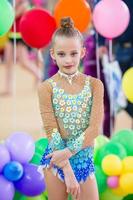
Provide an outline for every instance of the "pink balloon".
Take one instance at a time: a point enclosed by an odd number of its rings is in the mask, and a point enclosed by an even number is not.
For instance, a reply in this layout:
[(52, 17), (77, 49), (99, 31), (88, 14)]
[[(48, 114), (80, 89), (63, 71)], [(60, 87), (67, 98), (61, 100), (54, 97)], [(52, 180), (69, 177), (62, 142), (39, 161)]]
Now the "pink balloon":
[(107, 185), (111, 188), (115, 188), (118, 187), (119, 183), (119, 178), (116, 176), (112, 176), (108, 177), (107, 181)]
[(130, 13), (128, 8), (126, 4), (121, 0), (102, 0), (95, 6), (93, 14), (93, 19), (94, 25), (98, 33), (107, 38), (111, 39), (116, 37), (120, 35), (125, 31), (128, 26), (130, 18)]

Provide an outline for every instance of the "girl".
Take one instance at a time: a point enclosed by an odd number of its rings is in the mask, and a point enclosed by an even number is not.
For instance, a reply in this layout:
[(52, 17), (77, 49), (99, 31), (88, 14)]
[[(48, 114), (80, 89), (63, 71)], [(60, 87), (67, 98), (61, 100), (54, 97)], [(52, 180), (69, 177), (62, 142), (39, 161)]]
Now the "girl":
[(50, 52), (52, 59), (57, 63), (59, 70), (56, 74), (49, 79), (40, 84), (38, 94), (39, 92), (39, 98), (40, 110), (44, 126), (49, 142), (47, 149), (45, 151), (41, 161), (41, 166), (44, 170), (45, 179), (48, 192), (49, 200), (67, 200), (68, 194), (69, 193), (73, 196), (74, 200), (98, 200), (98, 192), (94, 174), (93, 151), (93, 143), (100, 131), (102, 125), (103, 113), (103, 85), (101, 81), (97, 79), (83, 74), (78, 71), (80, 60), (85, 56), (85, 49), (83, 46), (83, 39), (81, 33), (75, 28), (71, 19), (69, 18), (63, 18), (61, 21), (61, 26), (54, 34), (52, 40), (52, 48)]

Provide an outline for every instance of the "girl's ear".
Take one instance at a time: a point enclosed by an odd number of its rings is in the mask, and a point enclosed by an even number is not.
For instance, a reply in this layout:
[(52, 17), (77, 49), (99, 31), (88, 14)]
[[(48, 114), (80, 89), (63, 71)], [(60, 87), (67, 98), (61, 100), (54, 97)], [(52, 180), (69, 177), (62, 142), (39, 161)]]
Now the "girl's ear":
[(86, 52), (86, 48), (84, 47), (82, 47), (81, 52), (81, 59), (85, 56)]
[(55, 60), (54, 51), (54, 49), (52, 47), (50, 50), (50, 55), (53, 60)]

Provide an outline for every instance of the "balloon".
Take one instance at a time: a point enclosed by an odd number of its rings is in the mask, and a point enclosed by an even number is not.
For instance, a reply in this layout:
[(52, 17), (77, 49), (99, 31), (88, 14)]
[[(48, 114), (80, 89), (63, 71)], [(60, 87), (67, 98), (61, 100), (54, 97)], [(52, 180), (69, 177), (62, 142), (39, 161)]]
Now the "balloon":
[(43, 191), (43, 196), (44, 196), (46, 200), (48, 200), (48, 193), (46, 189), (44, 193)]
[(108, 177), (107, 181), (107, 185), (111, 188), (115, 188), (118, 187), (119, 183), (119, 178), (116, 176), (112, 176)]
[(32, 137), (24, 132), (15, 132), (7, 139), (6, 144), (11, 155), (12, 160), (13, 160), (17, 161), (21, 163), (25, 163), (29, 161), (30, 161), (33, 156), (35, 149), (35, 145), (33, 140)]
[(38, 195), (40, 196), (32, 197), (27, 197), (26, 200), (45, 200), (43, 195)]
[(114, 142), (118, 142), (123, 145), (127, 152), (128, 157), (129, 156), (131, 155), (132, 157), (133, 153), (133, 131), (129, 129), (125, 129), (121, 130), (117, 132), (113, 135), (112, 140)]
[(125, 193), (129, 194), (133, 194), (133, 173), (127, 173), (120, 176), (120, 181), (119, 182), (120, 186), (123, 190)]
[(43, 175), (37, 171), (38, 169), (38, 167), (32, 164), (25, 164), (24, 167), (24, 174), (22, 178), (18, 181), (14, 183), (17, 190), (23, 194), (29, 196), (36, 196), (42, 193), (45, 189), (46, 188)]
[(107, 189), (105, 192), (100, 195), (100, 200), (121, 200), (124, 198), (122, 196), (118, 196), (112, 193), (110, 189)]
[(68, 200), (72, 200), (72, 197), (69, 193)]
[(127, 195), (124, 191), (119, 185), (117, 188), (112, 189), (112, 193), (118, 196), (123, 196)]
[(0, 173), (7, 162), (8, 163), (10, 160), (10, 155), (8, 151), (8, 150), (4, 144), (0, 144)]
[(4, 168), (3, 173), (5, 177), (6, 178), (10, 181), (16, 181), (20, 179), (22, 177), (23, 173), (23, 167), (19, 162), (15, 161), (10, 161), (12, 162), (7, 163)]
[(13, 200), (27, 200), (27, 197), (17, 191), (15, 191), (15, 194)]
[(126, 29), (128, 27), (130, 16), (129, 10), (127, 6), (123, 1), (119, 0), (101, 0), (95, 7), (93, 13), (93, 19), (94, 25), (97, 31), (103, 36), (110, 39), (114, 38), (122, 34)]
[(8, 39), (8, 34), (6, 34), (1, 37), (0, 38), (0, 49), (3, 49), (4, 48), (6, 43), (7, 43)]
[(98, 153), (102, 146), (103, 148), (104, 144), (105, 144), (110, 141), (109, 140), (107, 137), (106, 137), (102, 135), (100, 135), (95, 139), (94, 150), (94, 162), (97, 163), (98, 155)]
[(15, 16), (14, 11), (10, 3), (6, 0), (2, 0), (0, 4), (0, 36), (1, 36), (7, 33), (11, 27), (13, 23), (14, 19)]
[(97, 154), (97, 158), (96, 162), (97, 164), (101, 164), (102, 161), (105, 156), (109, 154), (114, 154), (118, 156), (122, 159), (126, 157), (127, 155), (125, 148), (119, 143), (114, 141), (110, 141), (112, 142), (109, 142), (102, 147)]
[(133, 86), (133, 67), (129, 68), (124, 74), (122, 80), (122, 87), (125, 94), (128, 100), (132, 103), (133, 103), (133, 88), (132, 90)]
[(48, 139), (46, 138), (43, 138), (39, 139), (37, 142), (36, 140), (35, 147), (35, 153), (37, 153), (41, 155), (42, 156), (43, 155), (48, 144)]
[(105, 173), (110, 176), (116, 176), (121, 174), (122, 168), (122, 163), (119, 157), (115, 155), (111, 154), (106, 156), (105, 156), (103, 160), (102, 161), (102, 168)]
[[(60, 25), (60, 22), (61, 18), (69, 16), (73, 19), (76, 28), (77, 28), (82, 32), (86, 31), (86, 30), (90, 24), (91, 20), (91, 10), (89, 4), (84, 0), (60, 0), (55, 7), (54, 12), (54, 16), (58, 26)], [(82, 13), (81, 15), (78, 13)]]
[(47, 45), (50, 41), (52, 37), (52, 35), (56, 28), (56, 24), (55, 20), (46, 10), (39, 8), (35, 8), (31, 10), (26, 12), (21, 19), (20, 24), (20, 31), (22, 35), (23, 40), (30, 46), (36, 48), (42, 48)]
[(133, 200), (133, 194), (129, 194), (131, 195), (127, 195), (127, 196), (122, 199), (124, 200)]
[(102, 167), (96, 166), (95, 165), (95, 169), (96, 173), (95, 173), (98, 186), (99, 193), (101, 193), (105, 191), (107, 187), (106, 180), (107, 182), (107, 176), (106, 176), (101, 168)]
[(0, 200), (12, 200), (14, 196), (15, 191), (13, 183), (12, 183), (7, 180), (1, 175), (0, 176)]
[(29, 162), (37, 165), (39, 165), (42, 158), (42, 157), (39, 153), (35, 153), (31, 161)]
[(123, 168), (122, 169), (122, 173), (126, 173), (129, 172), (133, 173), (133, 156), (129, 156), (127, 157), (122, 160), (122, 164)]

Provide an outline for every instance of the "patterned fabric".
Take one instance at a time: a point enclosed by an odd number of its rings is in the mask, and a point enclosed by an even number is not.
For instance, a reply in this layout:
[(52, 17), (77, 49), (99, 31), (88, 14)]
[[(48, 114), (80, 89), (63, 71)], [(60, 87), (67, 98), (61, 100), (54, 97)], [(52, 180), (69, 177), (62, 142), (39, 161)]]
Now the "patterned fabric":
[[(92, 93), (90, 84), (89, 77), (86, 77), (86, 79), (84, 87), (80, 93), (76, 94), (69, 94), (67, 93), (60, 87), (54, 82), (52, 78), (48, 80), (52, 86), (53, 90), (52, 101), (54, 113), (57, 120), (60, 125), (61, 126), (62, 126), (66, 133), (67, 137), (63, 138), (61, 136), (57, 129), (53, 129), (53, 132), (51, 136), (52, 136), (49, 142), (49, 144), (45, 152), (41, 161), (41, 165), (42, 164), (44, 168), (49, 166), (50, 160), (45, 158), (46, 155), (54, 151), (54, 150), (63, 149), (66, 147), (70, 149), (72, 151), (76, 152), (76, 154), (70, 158), (70, 163), (73, 169), (75, 175), (79, 183), (80, 182), (84, 182), (87, 178), (89, 176), (93, 174), (94, 173), (93, 154), (93, 149), (92, 147), (88, 147), (82, 150), (81, 151), (84, 139), (84, 132), (89, 125), (89, 120), (91, 111), (92, 103)], [(53, 172), (58, 175), (58, 176), (63, 182), (64, 178), (64, 175), (62, 169), (61, 169), (56, 166), (53, 167)]]

